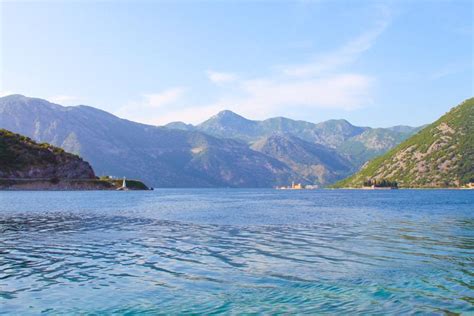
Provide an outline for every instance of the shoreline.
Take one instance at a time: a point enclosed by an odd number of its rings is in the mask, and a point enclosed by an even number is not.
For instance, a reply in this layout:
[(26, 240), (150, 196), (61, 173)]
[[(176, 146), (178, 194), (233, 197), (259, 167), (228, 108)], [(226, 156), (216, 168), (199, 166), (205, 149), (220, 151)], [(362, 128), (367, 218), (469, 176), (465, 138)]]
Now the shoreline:
[[(42, 178), (32, 179), (12, 179), (4, 178), (0, 180), (0, 191), (115, 191), (119, 189), (121, 185), (121, 180), (82, 179), (46, 179)], [(127, 190), (131, 190), (135, 191), (140, 190), (150, 190), (147, 186), (140, 181), (136, 180), (127, 180), (127, 184), (130, 185)]]
[[(80, 181), (64, 181), (57, 185), (51, 184), (46, 181), (28, 181), (29, 183), (9, 185), (5, 186), (0, 179), (0, 192), (3, 191), (17, 192), (22, 191), (61, 191), (65, 192), (80, 191), (121, 191), (118, 187), (104, 181), (98, 181), (93, 184), (89, 180), (86, 186)], [(274, 188), (254, 188), (250, 187), (240, 188), (216, 187), (157, 187), (143, 189), (131, 188), (123, 191), (142, 191), (165, 190), (248, 190), (260, 190), (283, 191), (305, 191), (345, 191), (381, 191), (432, 190), (468, 191), (474, 189), (470, 188), (442, 188), (438, 187), (430, 188), (409, 188), (387, 189), (375, 189), (353, 188), (328, 188), (289, 190), (278, 190)], [(66, 186), (65, 182), (69, 182)]]

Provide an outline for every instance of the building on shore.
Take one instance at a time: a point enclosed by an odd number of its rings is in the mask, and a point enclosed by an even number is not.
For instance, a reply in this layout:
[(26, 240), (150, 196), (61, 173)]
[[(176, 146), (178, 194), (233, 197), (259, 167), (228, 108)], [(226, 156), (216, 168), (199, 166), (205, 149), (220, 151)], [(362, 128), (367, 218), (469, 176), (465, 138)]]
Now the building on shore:
[(291, 189), (297, 190), (302, 189), (303, 189), (302, 185), (301, 183), (295, 184), (293, 180), (291, 187)]
[(292, 180), (291, 186), (284, 186), (276, 187), (276, 189), (285, 190), (299, 190), (304, 189), (303, 185), (300, 183), (296, 183), (293, 181)]

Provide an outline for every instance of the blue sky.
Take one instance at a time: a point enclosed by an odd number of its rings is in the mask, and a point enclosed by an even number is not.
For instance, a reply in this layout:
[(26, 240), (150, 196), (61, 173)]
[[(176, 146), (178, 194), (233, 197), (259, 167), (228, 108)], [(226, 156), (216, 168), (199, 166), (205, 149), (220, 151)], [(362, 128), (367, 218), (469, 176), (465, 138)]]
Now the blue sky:
[(197, 123), (223, 109), (229, 109), (252, 119), (281, 116), (317, 122), (333, 118), (345, 118), (355, 124), (378, 127), (402, 124), (417, 125), (431, 122), (464, 99), (474, 96), (473, 2), (469, 0), (449, 1), (167, 1), (48, 1), (12, 2), (0, 0), (0, 95), (17, 93), (44, 98), (65, 105), (88, 104), (132, 120), (158, 125), (175, 120)]

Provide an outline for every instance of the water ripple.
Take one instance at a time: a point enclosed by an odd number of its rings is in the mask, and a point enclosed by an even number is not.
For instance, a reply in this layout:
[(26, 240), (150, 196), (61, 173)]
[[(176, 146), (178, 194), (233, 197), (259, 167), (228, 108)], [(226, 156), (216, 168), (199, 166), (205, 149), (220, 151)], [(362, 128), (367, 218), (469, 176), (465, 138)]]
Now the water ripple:
[[(456, 313), (474, 313), (474, 217), (464, 196), (457, 212), (440, 212), (427, 201), (428, 207), (415, 198), (415, 211), (400, 211), (400, 204), (408, 205), (406, 196), (385, 196), (393, 202), (384, 204), (383, 212), (376, 208), (381, 197), (372, 205), (366, 205), (366, 199), (350, 208), (336, 206), (330, 214), (326, 208), (312, 208), (308, 203), (316, 204), (321, 197), (304, 195), (294, 204), (273, 193), (259, 204), (252, 198), (252, 207), (238, 209), (251, 219), (238, 225), (220, 222), (223, 216), (230, 216), (230, 222), (235, 214), (221, 209), (207, 210), (196, 220), (200, 198), (202, 208), (209, 208), (210, 196), (190, 192), (189, 197), (193, 205), (186, 209), (189, 219), (183, 221), (183, 214), (160, 213), (160, 204), (153, 195), (139, 206), (132, 206), (111, 210), (104, 206), (89, 210), (76, 202), (75, 209), (51, 210), (39, 204), (36, 211), (26, 210), (23, 204), (0, 208), (0, 313), (11, 314), (62, 313), (125, 314), (159, 314), (267, 313), (389, 314), (422, 313), (433, 314)], [(267, 212), (269, 217), (294, 212), (292, 220), (285, 223), (253, 223), (253, 212)], [(233, 207), (242, 207), (241, 191), (230, 193), (217, 192), (217, 205), (233, 198)], [(167, 213), (172, 208), (174, 196), (165, 196)], [(45, 205), (53, 204), (54, 194), (44, 198)], [(304, 213), (297, 213), (301, 205), (307, 205)], [(177, 199), (175, 207), (184, 207)], [(268, 197), (275, 203), (268, 207)]]

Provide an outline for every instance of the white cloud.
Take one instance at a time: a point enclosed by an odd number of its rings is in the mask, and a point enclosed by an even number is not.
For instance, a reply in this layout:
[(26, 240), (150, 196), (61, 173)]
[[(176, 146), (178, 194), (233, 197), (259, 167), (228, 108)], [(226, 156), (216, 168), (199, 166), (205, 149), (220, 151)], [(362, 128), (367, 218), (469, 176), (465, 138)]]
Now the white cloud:
[(251, 107), (258, 106), (264, 106), (269, 108), (273, 108), (281, 106), (307, 106), (323, 108), (328, 108), (351, 109), (361, 106), (367, 98), (372, 81), (371, 77), (355, 74), (341, 74), (328, 77), (315, 79), (293, 80), (251, 80), (243, 83), (243, 88), (248, 94), (243, 103)]
[(145, 99), (144, 106), (148, 106), (154, 108), (159, 108), (163, 106), (171, 104), (179, 99), (183, 96), (185, 89), (181, 87), (175, 87), (158, 93), (148, 94), (142, 95)]
[(177, 102), (183, 97), (185, 90), (183, 87), (175, 87), (156, 93), (143, 94), (140, 99), (130, 102), (117, 110), (114, 114), (132, 120), (148, 124), (156, 125), (157, 123), (163, 121), (159, 119), (167, 114), (172, 108), (171, 106)]
[(196, 104), (193, 99), (183, 99), (183, 88), (170, 89), (157, 94), (146, 94), (142, 102), (131, 104), (123, 111), (118, 113), (145, 123), (160, 125), (173, 121), (183, 121), (187, 123), (200, 123), (221, 110), (228, 109), (252, 119), (262, 119), (270, 116), (298, 114), (295, 118), (302, 113), (313, 113), (320, 109), (352, 110), (372, 104), (372, 97), (374, 85), (376, 78), (362, 73), (357, 73), (348, 70), (350, 65), (371, 48), (390, 23), (391, 18), (389, 12), (382, 8), (381, 18), (377, 20), (374, 27), (353, 38), (333, 51), (318, 55), (310, 61), (274, 67), (267, 74), (251, 78), (245, 78), (228, 72), (207, 71), (208, 79), (219, 86), (219, 97), (215, 101), (202, 104)]
[[(262, 119), (281, 113), (308, 111), (324, 108), (348, 110), (353, 110), (371, 103), (371, 95), (374, 79), (368, 76), (357, 74), (340, 74), (322, 78), (300, 79), (293, 79), (283, 78), (279, 79), (263, 78), (241, 81), (239, 85), (241, 94), (237, 96), (231, 95), (223, 97), (213, 104), (205, 107), (215, 109), (214, 114), (220, 110), (229, 109), (250, 118)], [(195, 123), (202, 121), (192, 117), (190, 121)], [(197, 109), (192, 109), (197, 113)]]
[(237, 76), (234, 74), (230, 73), (218, 72), (210, 70), (208, 72), (207, 70), (207, 75), (210, 81), (217, 84), (222, 84), (232, 82), (236, 80), (237, 80)]

